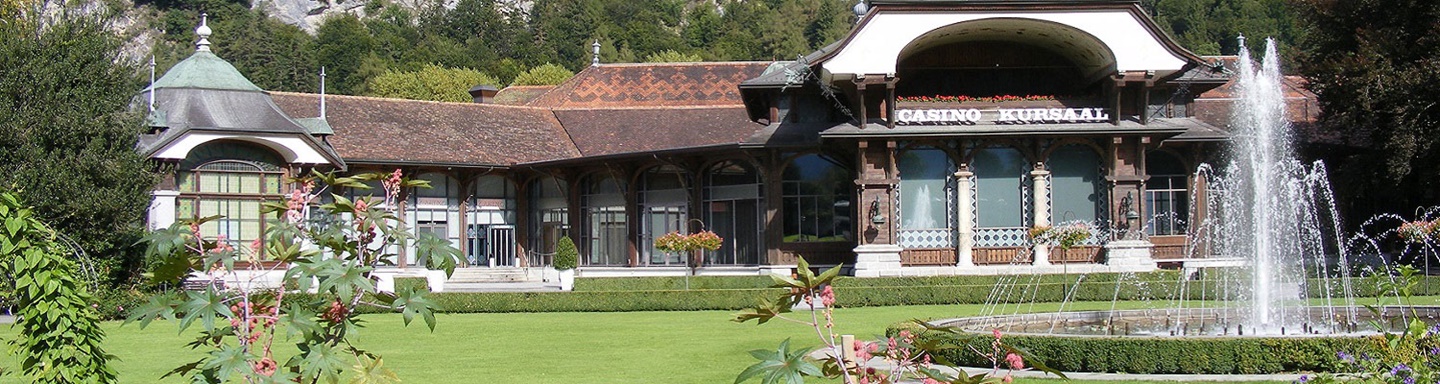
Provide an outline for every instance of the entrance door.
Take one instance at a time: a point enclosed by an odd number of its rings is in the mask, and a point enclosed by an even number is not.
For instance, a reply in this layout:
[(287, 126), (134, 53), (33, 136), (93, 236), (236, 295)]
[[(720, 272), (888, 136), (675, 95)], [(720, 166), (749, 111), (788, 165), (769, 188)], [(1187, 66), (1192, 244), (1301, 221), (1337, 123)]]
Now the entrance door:
[(514, 227), (509, 225), (496, 225), (489, 227), (488, 236), (489, 241), (486, 249), (490, 262), (490, 266), (495, 266), (512, 267), (516, 266), (516, 251), (517, 247)]

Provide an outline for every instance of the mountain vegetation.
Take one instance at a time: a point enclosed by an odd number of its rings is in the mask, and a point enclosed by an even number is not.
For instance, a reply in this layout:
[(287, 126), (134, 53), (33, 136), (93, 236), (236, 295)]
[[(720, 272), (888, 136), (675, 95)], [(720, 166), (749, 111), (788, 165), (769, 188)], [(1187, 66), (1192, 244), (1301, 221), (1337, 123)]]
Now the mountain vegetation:
[[(458, 0), (418, 6), (387, 0), (369, 0), (363, 9), (364, 18), (346, 14), (329, 17), (312, 35), (251, 9), (246, 0), (154, 0), (143, 5), (157, 10), (156, 28), (165, 32), (155, 50), (162, 70), (187, 56), (193, 48), (195, 23), (201, 12), (209, 12), (216, 50), (265, 90), (317, 92), (319, 68), (326, 67), (331, 93), (370, 94), (371, 79), (388, 73), (418, 71), (428, 65), (478, 71), (495, 78), (498, 86), (514, 82), (520, 73), (551, 62), (576, 73), (591, 63), (592, 42), (600, 42), (602, 62), (646, 62), (760, 60), (791, 60), (842, 38), (855, 22), (854, 0), (539, 0), (524, 2), (501, 0)], [(1288, 43), (1298, 36), (1286, 0), (1142, 0), (1142, 6), (1184, 46), (1204, 55), (1236, 54), (1236, 35), (1274, 36)]]

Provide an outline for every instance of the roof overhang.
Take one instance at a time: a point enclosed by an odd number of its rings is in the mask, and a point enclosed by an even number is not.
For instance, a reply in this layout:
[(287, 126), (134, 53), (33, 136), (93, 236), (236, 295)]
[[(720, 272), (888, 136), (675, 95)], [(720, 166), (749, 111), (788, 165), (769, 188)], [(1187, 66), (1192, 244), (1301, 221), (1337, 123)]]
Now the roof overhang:
[(162, 144), (149, 155), (152, 159), (183, 160), (196, 148), (204, 144), (220, 140), (229, 140), (249, 142), (263, 146), (274, 151), (289, 164), (330, 165), (344, 170), (344, 163), (331, 155), (311, 139), (298, 135), (284, 134), (239, 134), (231, 132), (209, 132), (196, 129), (192, 129), (179, 135), (174, 139)]
[[(1157, 77), (1165, 77), (1186, 69), (1186, 65), (1203, 62), (1199, 57), (1177, 45), (1155, 26), (1137, 5), (1129, 2), (1105, 2), (1083, 3), (1066, 6), (1048, 3), (1024, 2), (1011, 5), (982, 3), (955, 5), (906, 5), (878, 6), (865, 16), (860, 24), (834, 52), (820, 59), (823, 77), (831, 81), (865, 74), (894, 74), (903, 53), (915, 51), (914, 46), (948, 41), (943, 35), (964, 32), (998, 36), (995, 26), (1020, 24), (1002, 32), (1013, 34), (1032, 27), (1034, 35), (1024, 38), (1046, 44), (1073, 44), (1080, 50), (1104, 50), (1113, 59), (1115, 71), (1121, 73), (1133, 71), (1153, 72)], [(1069, 36), (1052, 36), (1055, 31), (1065, 33)], [(966, 27), (966, 23), (975, 23), (975, 28)], [(1004, 41), (1016, 39), (1012, 35)]]

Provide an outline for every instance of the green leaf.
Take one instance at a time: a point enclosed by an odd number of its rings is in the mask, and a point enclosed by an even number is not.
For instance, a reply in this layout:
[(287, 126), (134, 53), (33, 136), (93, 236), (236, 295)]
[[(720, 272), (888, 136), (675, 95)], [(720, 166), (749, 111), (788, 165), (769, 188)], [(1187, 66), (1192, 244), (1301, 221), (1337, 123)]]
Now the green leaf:
[(154, 320), (158, 318), (162, 319), (171, 320), (175, 318), (175, 304), (169, 295), (155, 295), (148, 298), (146, 303), (137, 308), (132, 310), (130, 314), (126, 319), (124, 324), (138, 321), (141, 329), (145, 328)]
[(792, 351), (789, 347), (790, 339), (785, 339), (776, 350), (754, 350), (749, 353), (760, 361), (748, 367), (737, 376), (736, 384), (744, 382), (755, 377), (762, 377), (762, 384), (782, 383), (793, 384), (803, 384), (805, 376), (822, 377), (823, 373), (820, 368), (809, 361), (807, 357), (811, 349), (806, 347)]
[(401, 310), (404, 323), (407, 327), (416, 315), (420, 315), (424, 320), (431, 331), (433, 332), (435, 325), (435, 321), (434, 311), (442, 309), (438, 304), (429, 300), (425, 291), (421, 290), (409, 289), (398, 293), (393, 303), (393, 307)]
[(312, 344), (307, 346), (300, 358), (300, 366), (302, 375), (306, 378), (312, 378), (316, 380), (324, 379), (329, 382), (334, 382), (338, 381), (340, 373), (348, 366), (338, 353), (331, 346), (323, 344)]
[(223, 381), (227, 380), (232, 374), (247, 375), (253, 373), (253, 367), (249, 362), (251, 356), (244, 351), (244, 349), (238, 346), (228, 345), (219, 348), (211, 353), (209, 358), (201, 368), (211, 370), (215, 370), (219, 379)]
[(395, 373), (384, 367), (382, 359), (377, 357), (371, 358), (362, 356), (358, 358), (359, 361), (353, 366), (351, 372), (353, 373), (350, 384), (378, 384), (400, 382), (399, 378)]
[(787, 301), (777, 301), (769, 299), (765, 297), (759, 297), (757, 306), (745, 309), (740, 312), (736, 313), (732, 321), (742, 323), (753, 319), (758, 321), (757, 325), (765, 323), (781, 314), (791, 312), (791, 304)]
[(235, 317), (233, 313), (225, 302), (225, 297), (221, 296), (213, 287), (209, 287), (204, 291), (191, 291), (186, 293), (188, 299), (179, 306), (178, 312), (183, 313), (179, 326), (182, 333), (196, 319), (202, 320), (202, 324), (205, 329), (213, 329), (216, 317)]

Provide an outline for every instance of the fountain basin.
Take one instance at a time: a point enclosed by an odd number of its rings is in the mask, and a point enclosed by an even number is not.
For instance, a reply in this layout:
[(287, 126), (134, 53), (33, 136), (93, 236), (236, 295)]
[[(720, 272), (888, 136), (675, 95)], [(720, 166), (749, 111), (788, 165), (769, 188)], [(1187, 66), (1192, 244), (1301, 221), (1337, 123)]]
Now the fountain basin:
[[(1230, 324), (1228, 334), (1216, 325), (1223, 316), (1214, 316), (1221, 310), (1207, 309), (1184, 315), (1172, 310), (1140, 310), (1073, 312), (974, 317), (931, 321), (931, 325), (956, 327), (962, 333), (922, 332), (913, 324), (905, 327), (919, 334), (917, 342), (938, 342), (944, 345), (971, 345), (980, 350), (988, 350), (992, 330), (1001, 328), (1005, 343), (1025, 351), (1032, 358), (1060, 371), (1159, 374), (1261, 374), (1295, 372), (1328, 372), (1345, 368), (1338, 359), (1337, 352), (1383, 356), (1383, 338), (1370, 326), (1370, 312), (1361, 308), (1353, 332), (1344, 332), (1304, 325), (1294, 326), (1311, 330), (1285, 329), (1286, 335), (1246, 333), (1243, 337), (1237, 333), (1235, 324)], [(988, 367), (991, 363), (967, 348), (944, 349), (943, 361), (963, 366)], [(1440, 307), (1415, 307), (1416, 312), (1430, 324), (1435, 324), (1440, 314)], [(1385, 307), (1381, 323), (1401, 325), (1399, 307)], [(1310, 306), (1309, 310), (1330, 313), (1330, 308)], [(891, 328), (891, 334), (897, 333), (902, 326)], [(1123, 333), (1126, 326), (1131, 330), (1129, 336)]]

